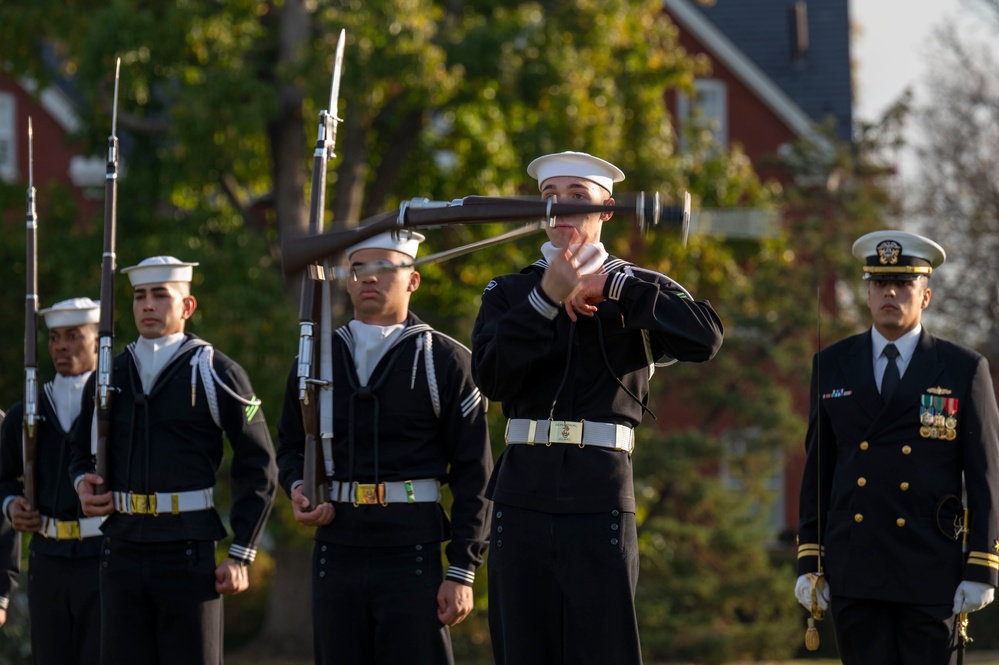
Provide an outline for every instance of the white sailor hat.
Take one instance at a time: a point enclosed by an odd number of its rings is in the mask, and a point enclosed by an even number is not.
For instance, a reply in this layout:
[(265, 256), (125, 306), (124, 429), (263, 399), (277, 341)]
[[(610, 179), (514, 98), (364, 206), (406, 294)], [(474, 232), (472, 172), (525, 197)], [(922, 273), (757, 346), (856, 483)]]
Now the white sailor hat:
[(944, 263), (946, 256), (944, 249), (934, 241), (914, 233), (887, 230), (868, 233), (855, 241), (852, 252), (855, 257), (865, 262), (863, 280), (873, 280), (912, 281), (923, 275), (929, 277), (934, 269)]
[(84, 297), (65, 300), (39, 311), (39, 315), (43, 316), (47, 327), (51, 329), (63, 327), (78, 326), (99, 323), (100, 314), (99, 303)]
[(528, 175), (538, 180), (539, 190), (547, 178), (562, 176), (574, 176), (583, 178), (596, 183), (612, 194), (614, 183), (625, 180), (625, 174), (616, 166), (604, 160), (583, 152), (566, 151), (542, 156), (535, 159), (528, 166), (527, 171)]
[(404, 254), (415, 259), (419, 244), (425, 240), (425, 236), (417, 232), (407, 229), (401, 229), (381, 233), (348, 248), (345, 253), (348, 258), (357, 251), (364, 249), (380, 249), (396, 251)]
[(133, 287), (153, 283), (178, 282), (191, 282), (193, 277), (193, 268), (200, 263), (183, 262), (173, 256), (155, 256), (144, 259), (136, 265), (121, 269), (122, 274), (127, 274)]

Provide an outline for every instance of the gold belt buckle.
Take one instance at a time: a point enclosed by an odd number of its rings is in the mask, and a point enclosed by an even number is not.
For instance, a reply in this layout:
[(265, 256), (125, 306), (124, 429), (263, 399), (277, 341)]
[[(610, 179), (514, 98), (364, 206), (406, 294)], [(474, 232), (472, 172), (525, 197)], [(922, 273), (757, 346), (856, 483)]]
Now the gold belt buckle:
[(133, 514), (156, 515), (156, 495), (143, 495), (131, 494), (131, 510)]
[(550, 443), (574, 444), (578, 445), (582, 444), (583, 423), (572, 421), (550, 421), (548, 438)]
[(375, 504), (386, 505), (385, 498), (385, 487), (383, 483), (375, 484), (360, 484), (356, 485), (354, 505), (373, 505)]
[(75, 521), (57, 521), (56, 524), (57, 539), (60, 540), (76, 539), (77, 540), (81, 538), (80, 527), (79, 522)]

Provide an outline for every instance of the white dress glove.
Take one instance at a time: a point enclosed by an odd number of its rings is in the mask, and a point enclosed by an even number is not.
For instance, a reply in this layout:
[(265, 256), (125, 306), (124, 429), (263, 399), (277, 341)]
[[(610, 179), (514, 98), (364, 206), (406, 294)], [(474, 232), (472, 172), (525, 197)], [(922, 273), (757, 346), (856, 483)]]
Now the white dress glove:
[(953, 610), (954, 614), (963, 614), (978, 611), (993, 602), (995, 594), (995, 588), (988, 584), (971, 581), (962, 581), (957, 588), (954, 599)]
[[(794, 593), (799, 603), (807, 610), (811, 613), (812, 607), (812, 585), (807, 575), (800, 575), (797, 580)], [(820, 610), (824, 611), (828, 609), (829, 603), (829, 593), (828, 584), (818, 584), (816, 596), (817, 604)]]

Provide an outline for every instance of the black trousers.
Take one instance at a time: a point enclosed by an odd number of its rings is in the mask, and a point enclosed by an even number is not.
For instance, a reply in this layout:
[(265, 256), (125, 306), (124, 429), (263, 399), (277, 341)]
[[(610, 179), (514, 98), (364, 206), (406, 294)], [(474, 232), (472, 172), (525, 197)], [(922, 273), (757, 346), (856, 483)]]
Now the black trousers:
[(96, 556), (73, 558), (45, 555), (32, 551), (29, 556), (28, 585), (27, 589), (31, 627), (32, 662), (36, 665), (97, 665), (99, 661), (100, 626), (99, 564)]
[(102, 546), (100, 577), (102, 629), (101, 634), (101, 664), (106, 665), (216, 665), (222, 664), (222, 599), (215, 589), (215, 543), (211, 541), (185, 541), (161, 543), (134, 543), (106, 537)]
[(617, 510), (594, 514), (548, 514), (497, 504), (493, 507), (488, 574), (489, 598), (489, 626), (496, 665), (640, 665), (642, 661), (634, 602), (639, 567), (635, 514)]
[(830, 601), (840, 654), (844, 665), (946, 665), (956, 663), (956, 651), (952, 650), (954, 619), (951, 606), (924, 606), (833, 596)]
[(454, 665), (449, 629), (437, 620), (437, 594), (442, 581), (441, 547), (439, 543), (394, 547), (363, 548), (316, 542), (313, 556), (312, 598), (315, 656), (316, 665)]

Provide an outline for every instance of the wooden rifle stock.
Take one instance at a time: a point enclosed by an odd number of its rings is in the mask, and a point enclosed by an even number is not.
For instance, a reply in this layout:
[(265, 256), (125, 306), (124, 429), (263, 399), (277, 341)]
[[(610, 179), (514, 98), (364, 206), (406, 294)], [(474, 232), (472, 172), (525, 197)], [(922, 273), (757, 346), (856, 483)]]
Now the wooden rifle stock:
[(95, 453), (96, 473), (105, 481), (94, 489), (96, 494), (102, 494), (107, 491), (109, 484), (109, 456), (111, 429), (111, 403), (114, 390), (112, 383), (114, 326), (114, 283), (116, 267), (116, 223), (118, 160), (118, 139), (116, 135), (116, 126), (120, 61), (119, 57), (116, 64), (112, 125), (112, 130), (108, 140), (108, 149), (106, 169), (103, 250), (102, 260), (97, 381), (97, 390), (95, 396), (97, 427), (97, 437)]
[(298, 380), (299, 398), (303, 422), (304, 442), (303, 495), (309, 500), (309, 509), (314, 510), (319, 504), (328, 500), (327, 480), (320, 433), (317, 380), (313, 378), (313, 369), (316, 365), (316, 356), (314, 339), (315, 319), (318, 311), (315, 282), (307, 276), (303, 276), (300, 312), (300, 332), (298, 366)]
[(25, 376), (22, 450), (24, 495), (31, 509), (37, 509), (36, 472), (38, 425), (37, 324), (38, 308), (37, 281), (37, 218), (35, 204), (35, 189), (33, 185), (33, 138), (31, 117), (28, 122), (29, 178), (27, 193), (26, 238), (26, 287), (25, 310), (24, 367)]

